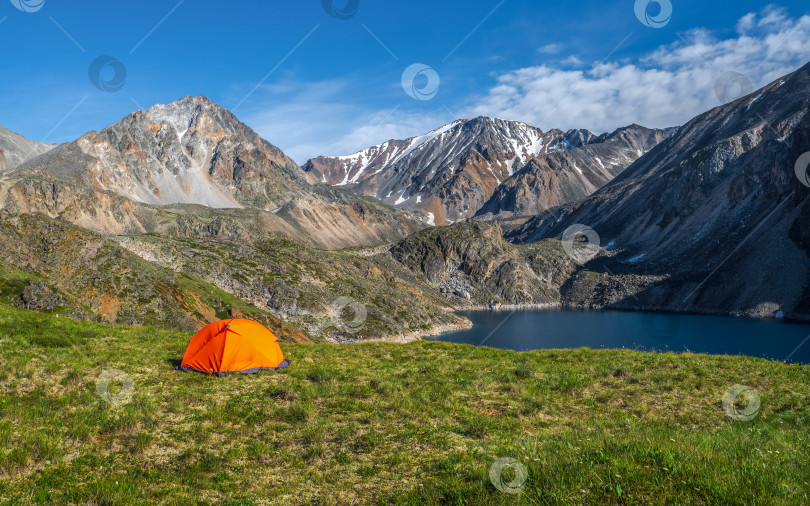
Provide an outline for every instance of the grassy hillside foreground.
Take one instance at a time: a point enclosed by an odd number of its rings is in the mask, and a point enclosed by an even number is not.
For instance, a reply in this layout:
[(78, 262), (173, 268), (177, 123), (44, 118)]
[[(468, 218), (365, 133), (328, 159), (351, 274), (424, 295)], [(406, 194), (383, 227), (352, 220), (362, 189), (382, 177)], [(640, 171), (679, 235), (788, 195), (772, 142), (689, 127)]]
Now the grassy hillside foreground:
[[(711, 503), (807, 503), (810, 491), (810, 368), (750, 358), (581, 350), (520, 353), (438, 343), (335, 345), (283, 344), (292, 366), (284, 371), (220, 378), (173, 371), (191, 334), (132, 327), (111, 327), (0, 306), (0, 504), (54, 503), (119, 504), (166, 502), (177, 504), (354, 503), (434, 504)], [(753, 388), (762, 400), (760, 410), (751, 421), (736, 421), (722, 409), (723, 392), (737, 383)], [(513, 467), (504, 469), (498, 483), (514, 484), (514, 495), (493, 486), (489, 468), (502, 457), (514, 458), (525, 468), (525, 483)], [(753, 406), (737, 405), (738, 413), (749, 413)]]

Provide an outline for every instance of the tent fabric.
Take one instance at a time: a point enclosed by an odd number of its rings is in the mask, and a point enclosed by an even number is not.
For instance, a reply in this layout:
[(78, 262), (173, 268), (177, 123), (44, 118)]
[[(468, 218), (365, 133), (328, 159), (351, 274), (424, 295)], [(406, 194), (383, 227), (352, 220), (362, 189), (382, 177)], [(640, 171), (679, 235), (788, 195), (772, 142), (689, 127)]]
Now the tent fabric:
[(290, 363), (283, 355), (276, 336), (259, 323), (243, 319), (232, 319), (212, 323), (203, 328), (190, 340), (179, 369), (186, 371), (193, 370), (209, 374), (223, 375), (228, 372), (253, 373), (263, 370), (274, 370), (288, 367)]

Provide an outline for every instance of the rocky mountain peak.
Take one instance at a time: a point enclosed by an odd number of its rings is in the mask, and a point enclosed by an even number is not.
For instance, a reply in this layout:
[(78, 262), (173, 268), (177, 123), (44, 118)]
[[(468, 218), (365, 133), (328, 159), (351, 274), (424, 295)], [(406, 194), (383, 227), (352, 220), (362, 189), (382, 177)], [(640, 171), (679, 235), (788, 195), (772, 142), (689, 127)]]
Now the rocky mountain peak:
[(547, 209), (577, 201), (589, 195), (609, 182), (637, 160), (650, 151), (670, 134), (665, 131), (632, 125), (598, 137), (586, 130), (570, 130), (557, 139), (558, 149), (550, 150), (529, 160), (525, 165), (497, 188), (491, 197), (479, 210), (475, 216), (480, 219), (509, 218), (517, 216), (533, 216)]
[(150, 121), (162, 123), (170, 123), (178, 132), (183, 132), (195, 125), (201, 115), (205, 112), (209, 113), (216, 109), (218, 113), (222, 108), (203, 96), (195, 97), (187, 96), (178, 101), (168, 104), (157, 104), (145, 111), (144, 114)]
[(242, 136), (253, 142), (257, 142), (259, 137), (254, 131), (242, 123), (238, 118), (225, 108), (217, 104), (204, 95), (198, 96), (187, 96), (175, 102), (155, 105), (145, 111), (136, 111), (120, 121), (102, 130), (102, 135), (114, 130), (141, 128), (147, 127), (152, 132), (158, 131), (166, 125), (170, 126), (180, 139), (193, 130), (197, 130), (210, 137)]
[[(91, 131), (75, 141), (61, 145), (11, 170), (9, 178), (0, 178), (0, 209), (23, 213), (39, 212), (66, 220), (105, 234), (139, 233), (171, 230), (183, 235), (233, 234), (256, 237), (272, 231), (311, 245), (326, 248), (365, 246), (390, 242), (424, 227), (410, 214), (321, 185), (311, 185), (296, 164), (282, 152), (236, 118), (232, 113), (201, 95), (135, 112), (98, 132)], [(9, 137), (23, 148), (38, 145), (15, 135)], [(0, 161), (4, 150), (3, 133), (0, 129)], [(166, 212), (157, 206), (171, 206)]]
[(90, 132), (74, 142), (62, 146), (49, 156), (36, 158), (19, 169), (38, 169), (68, 180), (80, 180), (83, 184), (114, 192), (142, 203), (165, 205), (183, 203), (222, 208), (258, 207), (270, 210), (277, 209), (292, 198), (307, 193), (308, 185), (296, 164), (278, 149), (241, 122), (229, 111), (203, 96), (187, 97), (173, 103), (156, 105), (145, 111), (137, 111), (99, 132)]

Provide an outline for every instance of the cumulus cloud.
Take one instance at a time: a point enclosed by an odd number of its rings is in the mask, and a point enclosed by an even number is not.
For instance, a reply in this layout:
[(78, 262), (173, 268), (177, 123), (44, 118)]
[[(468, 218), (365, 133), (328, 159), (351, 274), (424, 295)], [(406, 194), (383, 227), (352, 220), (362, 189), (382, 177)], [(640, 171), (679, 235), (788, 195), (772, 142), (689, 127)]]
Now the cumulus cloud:
[(781, 8), (767, 7), (762, 12), (747, 14), (737, 22), (737, 37), (718, 41), (707, 30), (695, 29), (674, 43), (659, 48), (634, 62), (596, 63), (586, 70), (565, 70), (544, 65), (515, 70), (500, 76), (495, 86), (473, 106), (463, 112), (469, 116), (482, 115), (520, 120), (543, 128), (588, 128), (594, 131), (608, 131), (633, 123), (654, 127), (663, 127), (683, 124), (694, 116), (721, 104), (715, 92), (715, 82), (727, 71), (739, 72), (751, 81), (755, 90), (810, 61), (810, 16), (791, 20)]

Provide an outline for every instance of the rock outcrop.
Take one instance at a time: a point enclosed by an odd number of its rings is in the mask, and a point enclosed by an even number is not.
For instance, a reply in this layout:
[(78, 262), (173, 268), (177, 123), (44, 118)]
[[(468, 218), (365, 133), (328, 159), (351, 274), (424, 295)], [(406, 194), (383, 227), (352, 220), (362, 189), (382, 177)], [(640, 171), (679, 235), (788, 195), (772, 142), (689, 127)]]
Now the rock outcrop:
[(494, 222), (471, 222), (425, 230), (413, 235), (394, 245), (391, 250), (393, 257), (433, 286), (437, 287), (444, 296), (460, 306), (536, 305), (560, 303), (559, 288), (576, 269), (576, 265), (564, 252), (558, 240), (527, 246), (517, 246), (505, 241), (500, 226)]

